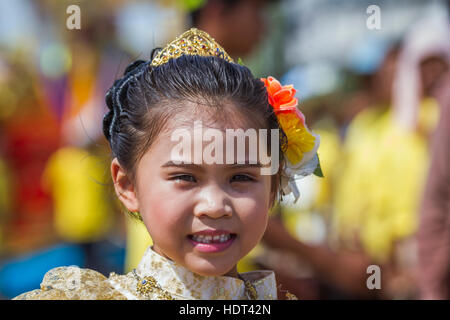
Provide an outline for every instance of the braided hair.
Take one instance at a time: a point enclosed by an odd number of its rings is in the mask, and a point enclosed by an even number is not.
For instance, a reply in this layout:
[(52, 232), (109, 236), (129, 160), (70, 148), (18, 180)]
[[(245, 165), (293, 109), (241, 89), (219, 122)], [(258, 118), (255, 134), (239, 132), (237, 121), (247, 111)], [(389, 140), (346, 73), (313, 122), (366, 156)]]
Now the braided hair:
[[(233, 112), (241, 115), (261, 128), (280, 130), (280, 164), (282, 164), (282, 150), (286, 142), (286, 138), (271, 107), (268, 102), (266, 90), (262, 81), (254, 77), (248, 68), (239, 64), (231, 63), (217, 57), (208, 57), (193, 55), (183, 55), (155, 68), (151, 66), (150, 61), (139, 60), (132, 63), (127, 67), (122, 78), (118, 79), (108, 91), (105, 98), (106, 104), (109, 109), (103, 119), (103, 132), (112, 150), (112, 154), (126, 171), (130, 178), (134, 181), (136, 165), (171, 118), (177, 113), (188, 112), (192, 115), (192, 110), (188, 110), (187, 101), (192, 101), (198, 105), (204, 102), (202, 110), (208, 111), (217, 118), (227, 118), (227, 111), (224, 106), (229, 102), (235, 107)], [(279, 173), (271, 186), (279, 193)], [(157, 52), (153, 50), (152, 56)]]

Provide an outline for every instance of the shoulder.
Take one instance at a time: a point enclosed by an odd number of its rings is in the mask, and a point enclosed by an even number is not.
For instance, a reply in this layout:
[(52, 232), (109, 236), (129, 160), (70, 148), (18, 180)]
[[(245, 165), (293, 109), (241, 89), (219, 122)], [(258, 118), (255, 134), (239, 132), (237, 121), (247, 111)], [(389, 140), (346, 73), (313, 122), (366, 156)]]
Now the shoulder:
[(112, 287), (105, 276), (98, 272), (90, 269), (85, 269), (73, 266), (67, 267), (60, 267), (52, 269), (46, 273), (40, 286), (40, 289), (33, 290), (22, 294), (14, 298), (14, 300), (120, 300), (127, 299), (121, 293)]

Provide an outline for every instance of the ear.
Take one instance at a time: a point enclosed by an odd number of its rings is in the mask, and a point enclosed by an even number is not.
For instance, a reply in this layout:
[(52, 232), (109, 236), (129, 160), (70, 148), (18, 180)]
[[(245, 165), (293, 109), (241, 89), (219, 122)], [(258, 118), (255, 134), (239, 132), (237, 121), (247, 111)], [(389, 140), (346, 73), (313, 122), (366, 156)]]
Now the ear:
[(115, 157), (111, 163), (111, 172), (112, 178), (114, 185), (115, 191), (119, 199), (128, 210), (132, 212), (136, 212), (139, 211), (139, 204), (136, 193), (136, 189), (131, 180), (124, 169)]

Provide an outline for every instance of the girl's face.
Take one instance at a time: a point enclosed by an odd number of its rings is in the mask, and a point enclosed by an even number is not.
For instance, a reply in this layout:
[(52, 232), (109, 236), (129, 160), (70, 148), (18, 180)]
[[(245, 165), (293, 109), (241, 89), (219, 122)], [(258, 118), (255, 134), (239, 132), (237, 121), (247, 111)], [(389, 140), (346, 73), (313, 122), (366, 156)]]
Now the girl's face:
[[(125, 185), (125, 189), (118, 192), (120, 198), (130, 211), (139, 211), (154, 243), (153, 250), (198, 274), (213, 276), (224, 275), (237, 276), (236, 267), (237, 262), (256, 246), (262, 237), (267, 225), (271, 191), (271, 175), (260, 175), (260, 166), (245, 164), (206, 164), (204, 160), (200, 165), (186, 159), (182, 159), (183, 155), (172, 155), (174, 148), (180, 141), (171, 141), (172, 130), (161, 133), (137, 165), (135, 184)], [(194, 134), (193, 126), (185, 126), (191, 137), (192, 147), (196, 142), (204, 148), (212, 142), (204, 142), (202, 137)], [(112, 166), (113, 177), (120, 175), (118, 161), (114, 160)], [(223, 133), (223, 146), (226, 151), (225, 130), (221, 129)], [(183, 160), (183, 164), (175, 163)]]

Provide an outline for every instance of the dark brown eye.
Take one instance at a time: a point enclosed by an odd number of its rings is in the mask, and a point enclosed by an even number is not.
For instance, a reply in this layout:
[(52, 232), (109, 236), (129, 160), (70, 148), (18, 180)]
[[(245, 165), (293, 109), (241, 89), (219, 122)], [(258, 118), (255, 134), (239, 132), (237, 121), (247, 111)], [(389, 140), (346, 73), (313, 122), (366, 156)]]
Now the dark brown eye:
[(251, 177), (247, 175), (243, 174), (237, 174), (232, 177), (231, 182), (245, 182), (252, 181), (255, 180)]
[(184, 175), (178, 175), (171, 178), (170, 180), (179, 181), (196, 182), (196, 180), (194, 176), (186, 174), (182, 174)]

